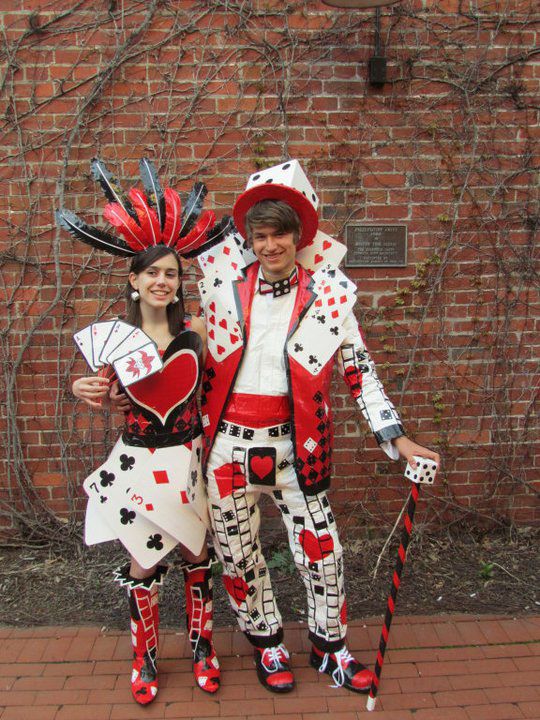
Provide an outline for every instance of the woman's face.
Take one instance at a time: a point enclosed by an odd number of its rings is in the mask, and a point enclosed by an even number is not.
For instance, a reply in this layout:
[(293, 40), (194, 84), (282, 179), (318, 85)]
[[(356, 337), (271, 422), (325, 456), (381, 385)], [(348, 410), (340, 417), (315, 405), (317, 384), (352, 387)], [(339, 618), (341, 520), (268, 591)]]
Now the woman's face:
[(129, 278), (131, 286), (139, 292), (141, 305), (145, 304), (153, 308), (167, 307), (173, 300), (180, 286), (180, 279), (178, 263), (174, 255), (168, 254), (156, 260), (138, 274), (130, 273)]

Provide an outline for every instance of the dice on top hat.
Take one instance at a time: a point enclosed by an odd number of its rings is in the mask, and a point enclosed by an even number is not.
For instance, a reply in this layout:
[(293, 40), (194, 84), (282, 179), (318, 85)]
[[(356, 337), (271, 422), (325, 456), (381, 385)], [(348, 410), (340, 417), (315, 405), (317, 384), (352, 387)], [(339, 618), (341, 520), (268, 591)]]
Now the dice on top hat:
[(317, 211), (319, 200), (311, 184), (297, 160), (289, 160), (282, 164), (261, 170), (251, 175), (248, 180), (245, 191), (238, 198), (233, 209), (233, 215), (236, 226), (241, 234), (246, 238), (245, 216), (249, 209), (258, 202), (262, 200), (282, 200), (291, 206), (298, 214), (302, 228), (297, 249), (299, 250), (310, 242), (315, 236), (318, 226), (318, 216)]

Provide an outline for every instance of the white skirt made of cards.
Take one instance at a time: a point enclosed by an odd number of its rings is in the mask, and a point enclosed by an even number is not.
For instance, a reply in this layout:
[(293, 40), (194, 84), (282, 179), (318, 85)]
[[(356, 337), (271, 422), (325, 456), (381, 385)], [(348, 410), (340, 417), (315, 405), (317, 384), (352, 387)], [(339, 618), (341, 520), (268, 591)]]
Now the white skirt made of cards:
[(83, 485), (88, 497), (85, 525), (85, 541), (87, 545), (118, 539), (143, 568), (151, 568), (179, 543), (198, 555), (202, 550), (209, 524), (205, 488), (201, 471), (202, 435), (187, 444), (155, 449), (127, 445), (120, 436), (107, 460), (86, 479)]

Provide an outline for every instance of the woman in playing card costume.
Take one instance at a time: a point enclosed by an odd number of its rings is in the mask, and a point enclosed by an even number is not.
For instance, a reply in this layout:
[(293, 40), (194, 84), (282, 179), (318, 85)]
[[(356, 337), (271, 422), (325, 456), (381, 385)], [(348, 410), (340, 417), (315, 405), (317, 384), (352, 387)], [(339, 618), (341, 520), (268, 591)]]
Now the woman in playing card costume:
[[(131, 404), (123, 432), (107, 461), (83, 483), (89, 498), (86, 517), (85, 539), (88, 544), (119, 538), (131, 554), (131, 563), (115, 571), (115, 579), (128, 590), (134, 655), (131, 682), (133, 697), (140, 705), (150, 703), (157, 694), (156, 656), (158, 641), (158, 620), (157, 589), (168, 570), (158, 562), (177, 544), (181, 544), (186, 595), (187, 624), (194, 657), (194, 671), (197, 684), (206, 692), (214, 693), (219, 687), (219, 667), (212, 643), (212, 572), (206, 544), (207, 515), (205, 494), (201, 474), (202, 429), (195, 396), (199, 383), (202, 358), (206, 350), (206, 335), (202, 321), (184, 314), (181, 286), (181, 256), (194, 256), (220, 239), (229, 224), (228, 217), (216, 225), (214, 212), (201, 210), (207, 189), (201, 182), (194, 185), (183, 212), (179, 195), (172, 188), (161, 189), (154, 167), (144, 158), (139, 165), (146, 194), (135, 188), (126, 196), (101, 161), (92, 160), (92, 175), (101, 184), (108, 201), (103, 216), (120, 231), (123, 239), (91, 226), (66, 209), (57, 211), (57, 222), (77, 238), (112, 255), (132, 257), (127, 289), (128, 322), (101, 323), (111, 330), (96, 349), (100, 329), (93, 325), (92, 348), (95, 363), (106, 362), (99, 376), (83, 377), (73, 383), (73, 393), (91, 406), (99, 407), (123, 366), (124, 373), (143, 377), (125, 388)], [(152, 372), (152, 362), (162, 366), (158, 372)], [(121, 358), (112, 369), (111, 358)]]

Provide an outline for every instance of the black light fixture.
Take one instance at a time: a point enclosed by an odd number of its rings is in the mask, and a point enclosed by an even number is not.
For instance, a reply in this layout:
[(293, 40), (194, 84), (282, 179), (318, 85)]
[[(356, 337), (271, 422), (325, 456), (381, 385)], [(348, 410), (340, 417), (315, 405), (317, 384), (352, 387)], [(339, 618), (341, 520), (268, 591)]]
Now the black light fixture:
[(399, 0), (321, 0), (325, 4), (334, 7), (346, 9), (363, 9), (376, 8), (375, 19), (375, 53), (369, 60), (369, 83), (375, 87), (382, 87), (386, 81), (386, 58), (381, 48), (380, 7), (396, 4)]

